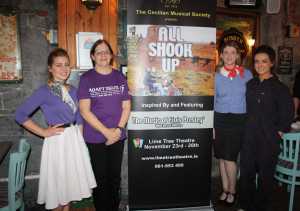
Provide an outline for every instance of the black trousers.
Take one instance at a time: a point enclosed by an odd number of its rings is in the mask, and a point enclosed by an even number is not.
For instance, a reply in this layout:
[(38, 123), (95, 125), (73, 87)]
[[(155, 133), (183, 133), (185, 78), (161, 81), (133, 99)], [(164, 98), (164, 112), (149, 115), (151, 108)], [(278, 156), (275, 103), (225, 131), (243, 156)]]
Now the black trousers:
[(119, 141), (112, 145), (108, 146), (104, 144), (87, 144), (91, 158), (91, 162), (97, 184), (97, 187), (93, 189), (93, 194), (94, 204), (97, 211), (118, 211), (120, 200), (120, 194), (121, 168), (123, 152), (124, 145), (124, 141)]
[[(242, 148), (240, 154), (240, 178), (239, 182), (240, 186), (240, 195), (239, 200), (241, 208), (245, 209), (247, 211), (271, 211), (271, 200), (275, 185), (274, 176), (277, 159), (278, 151), (276, 145), (279, 144), (279, 140), (276, 138), (271, 140), (266, 137), (262, 131), (252, 130), (251, 134), (248, 133), (248, 137), (245, 137), (245, 141), (242, 145)], [(272, 147), (271, 141), (273, 142), (274, 146)]]

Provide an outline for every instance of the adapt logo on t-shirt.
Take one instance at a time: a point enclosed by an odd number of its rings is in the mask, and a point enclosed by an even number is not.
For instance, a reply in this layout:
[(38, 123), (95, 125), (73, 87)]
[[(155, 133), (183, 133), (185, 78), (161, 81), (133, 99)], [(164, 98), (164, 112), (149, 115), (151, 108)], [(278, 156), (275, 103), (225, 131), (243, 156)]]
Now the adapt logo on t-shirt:
[(125, 88), (124, 85), (119, 85), (121, 86), (115, 85), (111, 86), (107, 86), (101, 87), (89, 88), (89, 93), (91, 97), (98, 97), (113, 96), (123, 94)]

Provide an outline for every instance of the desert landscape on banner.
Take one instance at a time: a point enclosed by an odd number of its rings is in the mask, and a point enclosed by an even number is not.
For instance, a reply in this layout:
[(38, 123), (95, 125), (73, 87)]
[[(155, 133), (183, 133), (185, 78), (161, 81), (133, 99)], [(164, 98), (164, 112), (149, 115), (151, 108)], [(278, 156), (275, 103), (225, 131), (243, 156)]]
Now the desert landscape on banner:
[(213, 96), (214, 92), (214, 75), (216, 59), (216, 48), (215, 37), (210, 35), (215, 33), (215, 28), (203, 27), (189, 27), (177, 26), (155, 25), (128, 25), (128, 35), (127, 39), (128, 43), (128, 80), (129, 87), (133, 96)]

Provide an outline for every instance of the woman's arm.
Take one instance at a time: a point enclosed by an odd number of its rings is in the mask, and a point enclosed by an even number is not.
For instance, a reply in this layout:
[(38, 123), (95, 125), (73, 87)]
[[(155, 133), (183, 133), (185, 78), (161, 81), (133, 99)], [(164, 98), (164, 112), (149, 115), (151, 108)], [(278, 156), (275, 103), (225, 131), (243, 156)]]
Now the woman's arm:
[(58, 135), (64, 131), (64, 128), (59, 128), (60, 124), (51, 127), (45, 128), (43, 128), (38, 125), (30, 119), (27, 119), (22, 125), (28, 130), (33, 133), (37, 135), (45, 138), (48, 137)]
[(300, 101), (298, 97), (293, 97), (294, 107), (294, 118), (297, 118), (298, 114), (297, 112), (299, 108)]
[(124, 128), (126, 124), (128, 121), (130, 113), (131, 107), (131, 102), (130, 100), (126, 100), (122, 102), (122, 112), (120, 120), (118, 124), (118, 126)]
[(64, 131), (64, 128), (57, 128), (61, 125), (56, 125), (51, 127), (45, 128), (40, 127), (40, 126), (33, 121), (30, 117), (32, 113), (38, 109), (41, 105), (47, 103), (47, 100), (48, 96), (45, 87), (40, 87), (39, 89), (35, 90), (33, 94), (29, 97), (16, 109), (15, 116), (15, 120), (21, 125), (31, 132), (39, 136), (43, 137), (47, 137), (57, 135)]
[(273, 93), (276, 93), (277, 106), (279, 119), (277, 125), (279, 133), (284, 132), (288, 132), (290, 129), (291, 123), (293, 122), (294, 116), (294, 106), (292, 97), (289, 92), (289, 90), (286, 86), (282, 85), (281, 85), (277, 91)]
[(83, 99), (79, 100), (79, 106), (81, 115), (85, 121), (89, 124), (95, 129), (104, 135), (107, 139), (108, 140), (114, 140), (119, 139), (119, 136), (114, 131), (116, 130), (113, 128), (108, 128), (103, 124), (99, 120), (91, 111), (90, 108), (91, 104), (91, 100), (89, 99)]
[(293, 88), (293, 99), (295, 112), (294, 113), (294, 117), (295, 119), (298, 115), (298, 113), (297, 113), (299, 108), (300, 100), (300, 74), (299, 70), (297, 74), (296, 74), (294, 83)]
[[(122, 134), (122, 130), (120, 129), (121, 128), (124, 128), (125, 126), (128, 121), (130, 113), (131, 107), (131, 101), (129, 100), (124, 100), (126, 101), (122, 101), (122, 112), (120, 120), (119, 119), (118, 127), (121, 127), (119, 128), (116, 128), (114, 129), (120, 137), (116, 140), (110, 140), (106, 142), (106, 145), (110, 145), (115, 143), (115, 142), (119, 141), (120, 138)], [(122, 129), (124, 130), (126, 129)]]

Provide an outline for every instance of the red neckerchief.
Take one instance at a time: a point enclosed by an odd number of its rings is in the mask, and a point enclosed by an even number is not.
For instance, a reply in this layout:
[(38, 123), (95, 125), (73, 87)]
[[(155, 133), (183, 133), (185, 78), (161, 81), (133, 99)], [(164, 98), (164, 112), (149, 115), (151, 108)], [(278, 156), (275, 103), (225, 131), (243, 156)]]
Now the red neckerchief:
[(233, 78), (235, 78), (237, 76), (237, 72), (241, 77), (242, 79), (244, 76), (244, 68), (236, 65), (231, 69), (229, 68), (225, 66), (224, 65), (224, 69), (229, 72), (228, 77)]

